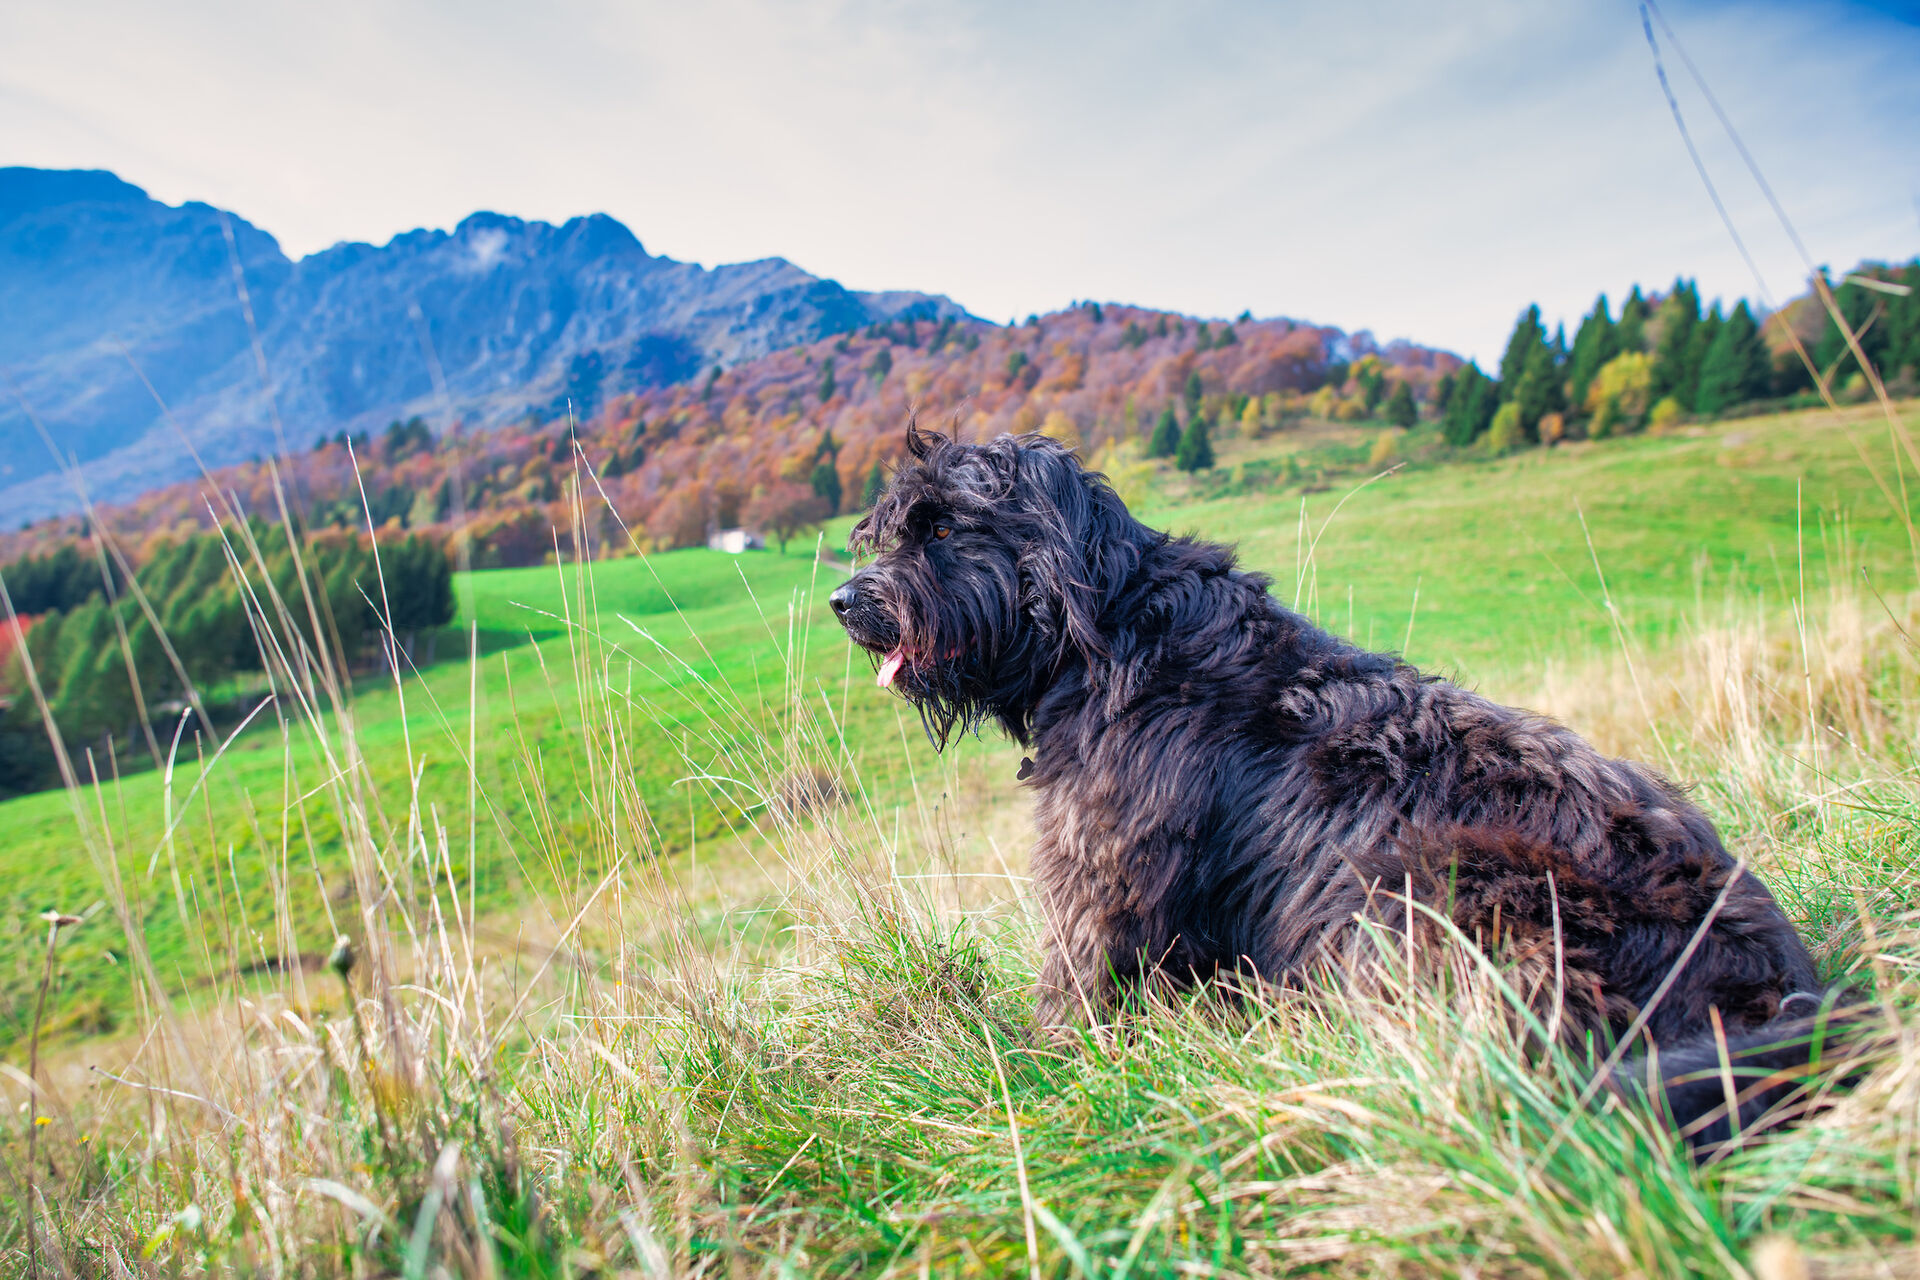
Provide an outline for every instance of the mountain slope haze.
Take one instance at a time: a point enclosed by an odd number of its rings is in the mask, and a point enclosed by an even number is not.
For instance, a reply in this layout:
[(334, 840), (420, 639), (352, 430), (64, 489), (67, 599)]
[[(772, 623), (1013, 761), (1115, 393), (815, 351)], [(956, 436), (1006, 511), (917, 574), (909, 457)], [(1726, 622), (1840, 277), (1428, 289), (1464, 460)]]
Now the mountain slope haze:
[[(438, 413), (426, 338), (443, 371), (451, 409), (466, 421), (484, 425), (551, 408), (571, 390), (615, 374), (623, 386), (665, 385), (800, 342), (904, 317), (943, 319), (965, 314), (947, 298), (909, 292), (857, 293), (778, 258), (710, 268), (649, 254), (627, 227), (602, 213), (553, 224), (481, 212), (448, 231), (416, 229), (380, 246), (347, 242), (299, 260), (288, 259), (272, 236), (234, 215), (195, 201), (170, 207), (109, 172), (0, 168), (0, 367), (18, 392), (0, 399), (0, 511), (12, 522), (72, 509), (78, 503), (32, 419), (36, 416), (64, 457), (79, 462), (93, 499), (122, 498), (196, 470), (173, 423), (212, 466), (276, 450), (275, 415), (294, 449), (339, 430), (362, 431), (414, 413)], [(243, 279), (268, 376), (263, 385), (240, 297)], [(142, 373), (171, 410), (171, 425), (140, 378)]]

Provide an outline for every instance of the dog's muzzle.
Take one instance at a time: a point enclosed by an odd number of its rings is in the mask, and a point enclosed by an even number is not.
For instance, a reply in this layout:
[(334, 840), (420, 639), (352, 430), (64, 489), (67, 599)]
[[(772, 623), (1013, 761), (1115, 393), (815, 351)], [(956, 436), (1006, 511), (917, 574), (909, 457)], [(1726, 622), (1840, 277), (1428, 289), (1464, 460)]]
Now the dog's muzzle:
[(888, 687), (906, 664), (906, 654), (897, 642), (879, 638), (874, 632), (874, 611), (863, 607), (870, 603), (863, 591), (862, 574), (856, 574), (829, 594), (828, 602), (837, 619), (855, 643), (871, 651), (878, 652), (885, 646), (892, 645), (883, 656), (876, 681), (882, 687)]
[(859, 592), (856, 579), (850, 579), (834, 590), (828, 598), (828, 602), (836, 617), (844, 619), (858, 602)]

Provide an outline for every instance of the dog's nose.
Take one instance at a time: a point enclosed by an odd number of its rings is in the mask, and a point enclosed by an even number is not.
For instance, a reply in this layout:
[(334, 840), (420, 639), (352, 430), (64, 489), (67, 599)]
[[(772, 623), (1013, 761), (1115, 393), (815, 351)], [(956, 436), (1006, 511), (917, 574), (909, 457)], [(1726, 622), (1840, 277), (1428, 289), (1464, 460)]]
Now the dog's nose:
[(849, 580), (835, 589), (829, 596), (829, 605), (837, 616), (843, 616), (853, 607), (858, 593), (853, 581)]

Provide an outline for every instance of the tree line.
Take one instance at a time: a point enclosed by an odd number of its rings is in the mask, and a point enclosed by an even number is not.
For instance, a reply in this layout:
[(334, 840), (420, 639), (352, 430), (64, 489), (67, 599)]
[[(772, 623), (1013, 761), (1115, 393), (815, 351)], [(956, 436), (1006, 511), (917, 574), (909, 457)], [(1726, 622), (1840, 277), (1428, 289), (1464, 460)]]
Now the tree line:
[[(869, 504), (900, 451), (900, 425), (914, 406), (956, 409), (952, 425), (970, 438), (1039, 430), (1097, 456), (1106, 444), (1137, 440), (1178, 465), (1203, 470), (1225, 431), (1254, 437), (1296, 421), (1435, 423), (1447, 442), (1510, 447), (1567, 436), (1624, 434), (1660, 422), (1812, 394), (1814, 381), (1782, 338), (1790, 324), (1815, 362), (1817, 378), (1842, 399), (1865, 392), (1843, 336), (1807, 298), (1768, 316), (1748, 303), (1704, 305), (1696, 285), (1682, 278), (1663, 293), (1634, 289), (1619, 306), (1600, 298), (1569, 335), (1527, 308), (1496, 367), (1462, 366), (1450, 354), (1278, 318), (1209, 321), (1119, 304), (1086, 303), (1003, 327), (967, 320), (906, 319), (805, 343), (724, 368), (678, 360), (679, 382), (608, 368), (595, 395), (550, 421), (537, 415), (491, 427), (453, 424), (438, 438), (416, 418), (349, 440), (339, 434), (294, 457), (221, 469), (216, 481), (251, 510), (271, 510), (284, 491), (310, 525), (359, 530), (367, 520), (461, 542), (476, 568), (537, 564), (553, 552), (552, 530), (570, 528), (569, 480), (583, 458), (592, 544), (615, 552), (632, 537), (656, 549), (703, 545), (711, 529), (746, 522), (802, 531), (818, 518)], [(1910, 390), (1920, 351), (1920, 265), (1861, 267), (1835, 288), (1840, 307), (1896, 391)], [(96, 514), (129, 544), (198, 516), (201, 485), (171, 485)], [(78, 518), (66, 517), (0, 536), (0, 546), (34, 551), (78, 535)]]
[[(1744, 298), (1726, 310), (1718, 300), (1704, 310), (1696, 282), (1680, 277), (1664, 295), (1645, 295), (1636, 284), (1614, 317), (1606, 294), (1600, 295), (1569, 343), (1561, 326), (1549, 337), (1536, 304), (1520, 314), (1493, 377), (1470, 363), (1438, 384), (1432, 408), (1449, 443), (1464, 446), (1486, 436), (1496, 450), (1555, 440), (1575, 432), (1595, 439), (1674, 422), (1685, 416), (1716, 417), (1760, 402), (1789, 400), (1822, 390), (1846, 399), (1865, 395), (1861, 371), (1840, 327), (1813, 296), (1798, 300), (1775, 315), (1761, 317)], [(1899, 390), (1912, 391), (1920, 370), (1920, 259), (1902, 268), (1862, 267), (1834, 289), (1835, 299), (1871, 363)], [(1796, 351), (1786, 328), (1792, 326), (1813, 367)]]
[[(212, 531), (160, 542), (126, 580), (74, 545), (0, 567), (0, 574), (25, 630), (25, 653), (10, 651), (0, 684), (11, 696), (0, 716), (0, 797), (54, 784), (56, 762), (26, 676), (27, 659), (63, 738), (72, 746), (96, 746), (95, 766), (106, 773), (109, 754), (122, 763), (146, 753), (150, 728), (171, 734), (173, 722), (191, 705), (232, 708), (256, 689), (272, 646), (293, 646), (343, 656), (350, 667), (401, 659), (377, 644), (388, 612), (397, 648), (410, 659), (418, 635), (446, 625), (454, 616), (451, 562), (441, 542), (414, 534), (382, 542), (376, 551), (364, 538), (330, 530), (293, 540), (284, 529), (255, 521), (245, 530)], [(302, 568), (315, 605), (310, 612), (300, 578)], [(276, 595), (286, 605), (284, 616), (271, 602)]]

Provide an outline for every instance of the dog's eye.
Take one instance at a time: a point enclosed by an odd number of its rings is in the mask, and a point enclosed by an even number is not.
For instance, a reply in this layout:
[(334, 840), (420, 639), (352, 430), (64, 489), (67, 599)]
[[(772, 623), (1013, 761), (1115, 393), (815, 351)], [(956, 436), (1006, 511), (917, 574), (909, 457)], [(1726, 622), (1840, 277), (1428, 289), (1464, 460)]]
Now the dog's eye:
[(951, 527), (945, 524), (935, 524), (932, 528), (933, 537), (937, 540), (944, 540), (950, 535), (952, 531)]

